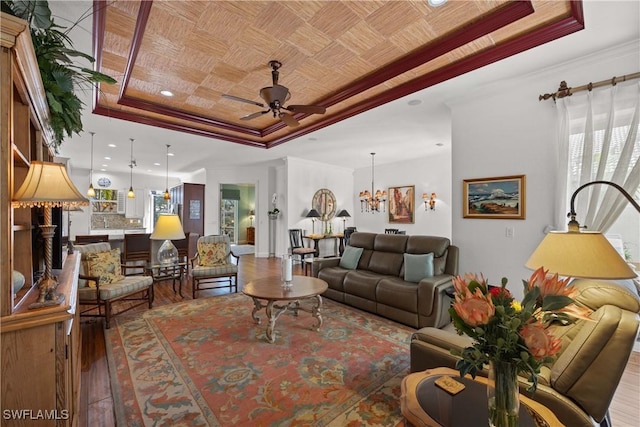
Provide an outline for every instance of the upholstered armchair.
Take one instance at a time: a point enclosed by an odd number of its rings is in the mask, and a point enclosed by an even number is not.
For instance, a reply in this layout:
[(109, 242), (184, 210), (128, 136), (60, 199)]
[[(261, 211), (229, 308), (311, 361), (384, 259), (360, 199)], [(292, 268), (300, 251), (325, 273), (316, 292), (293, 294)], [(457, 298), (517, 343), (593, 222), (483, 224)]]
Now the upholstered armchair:
[[(580, 320), (573, 324), (552, 326), (554, 335), (563, 339), (561, 351), (553, 364), (542, 368), (537, 389), (534, 394), (526, 392), (527, 384), (523, 377), (520, 383), (520, 392), (548, 407), (564, 425), (575, 427), (597, 425), (610, 426), (608, 409), (633, 348), (638, 333), (640, 302), (637, 291), (631, 286), (627, 288), (613, 282), (579, 279), (572, 282), (578, 293), (576, 302), (590, 308), (592, 321)], [(451, 324), (442, 329), (423, 328), (414, 333), (410, 344), (411, 358), (411, 371), (415, 372), (442, 366), (454, 368), (458, 359), (449, 352), (453, 348), (461, 349), (471, 344), (469, 337), (457, 335)]]
[[(104, 317), (106, 329), (110, 328), (112, 316), (122, 313), (139, 306), (147, 304), (152, 309), (153, 295), (153, 277), (144, 275), (137, 275), (125, 276), (123, 273), (129, 266), (121, 264), (120, 249), (111, 249), (110, 243), (105, 242), (74, 246), (75, 250), (81, 254), (81, 263), (78, 287), (78, 300), (80, 305), (84, 306), (81, 311), (81, 316), (98, 317)], [(113, 304), (119, 301), (128, 303), (122, 309), (114, 313)], [(97, 308), (98, 314), (93, 313)], [(139, 269), (140, 267), (131, 266)]]
[(191, 267), (190, 274), (192, 281), (192, 290), (194, 300), (197, 296), (197, 292), (201, 290), (229, 287), (230, 291), (237, 290), (237, 278), (239, 257), (234, 254), (231, 250), (230, 239), (228, 235), (209, 235), (200, 237), (197, 239), (197, 253), (191, 260)]

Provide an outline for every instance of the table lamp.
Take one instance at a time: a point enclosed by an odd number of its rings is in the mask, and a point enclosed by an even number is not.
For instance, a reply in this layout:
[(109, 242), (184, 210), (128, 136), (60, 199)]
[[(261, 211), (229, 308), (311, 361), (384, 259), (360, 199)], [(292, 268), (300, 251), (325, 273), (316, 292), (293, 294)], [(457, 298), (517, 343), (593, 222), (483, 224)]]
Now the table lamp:
[(157, 254), (157, 260), (162, 265), (174, 264), (178, 262), (178, 251), (171, 240), (180, 240), (186, 238), (178, 215), (165, 213), (166, 214), (160, 214), (154, 228), (154, 230), (150, 237), (153, 240), (164, 240)]
[(576, 219), (574, 204), (577, 193), (587, 186), (598, 184), (604, 184), (612, 186), (621, 192), (640, 213), (640, 207), (623, 188), (616, 184), (608, 181), (593, 181), (578, 188), (571, 197), (571, 210), (568, 215), (570, 219), (567, 232), (549, 232), (538, 246), (525, 264), (527, 268), (534, 270), (542, 266), (551, 273), (556, 273), (562, 276), (570, 277), (614, 280), (635, 278), (636, 274), (634, 272), (601, 232), (593, 231), (582, 231), (580, 226)]
[(44, 251), (45, 271), (43, 276), (38, 281), (39, 297), (37, 301), (28, 307), (35, 308), (58, 305), (64, 302), (65, 296), (56, 292), (59, 283), (52, 273), (53, 246), (52, 242), (56, 226), (52, 224), (52, 207), (72, 207), (89, 205), (89, 201), (79, 192), (70, 179), (64, 164), (38, 161), (31, 161), (25, 180), (13, 196), (12, 204), (13, 208), (28, 207), (42, 207), (44, 211), (44, 224), (40, 225), (45, 246)]
[(249, 226), (253, 227), (253, 222), (255, 214), (255, 211), (254, 210), (250, 210), (249, 213), (249, 218), (250, 216), (251, 225)]
[(320, 218), (321, 216), (317, 210), (316, 209), (312, 209), (307, 213), (306, 217), (312, 219), (312, 235), (315, 234), (315, 224), (316, 218)]
[(351, 217), (349, 213), (344, 209), (340, 211), (339, 211), (336, 216), (343, 219), (343, 234), (346, 229), (346, 218)]

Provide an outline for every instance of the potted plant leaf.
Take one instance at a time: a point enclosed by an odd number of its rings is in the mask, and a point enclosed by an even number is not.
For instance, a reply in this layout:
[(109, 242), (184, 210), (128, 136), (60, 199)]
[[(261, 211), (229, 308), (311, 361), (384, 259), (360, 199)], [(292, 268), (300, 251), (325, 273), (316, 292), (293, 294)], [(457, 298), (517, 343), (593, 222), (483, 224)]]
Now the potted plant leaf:
[(74, 94), (78, 88), (96, 83), (115, 84), (116, 80), (105, 74), (74, 64), (74, 58), (83, 58), (91, 63), (95, 62), (94, 58), (89, 55), (74, 49), (70, 38), (68, 34), (71, 28), (60, 27), (54, 23), (48, 1), (44, 0), (31, 1), (21, 0), (1, 0), (2, 11), (25, 20), (29, 23), (32, 40), (50, 113), (51, 122), (49, 124), (53, 132), (52, 148), (56, 152), (66, 135), (70, 137), (74, 133), (78, 134), (83, 130), (81, 114), (85, 104)]

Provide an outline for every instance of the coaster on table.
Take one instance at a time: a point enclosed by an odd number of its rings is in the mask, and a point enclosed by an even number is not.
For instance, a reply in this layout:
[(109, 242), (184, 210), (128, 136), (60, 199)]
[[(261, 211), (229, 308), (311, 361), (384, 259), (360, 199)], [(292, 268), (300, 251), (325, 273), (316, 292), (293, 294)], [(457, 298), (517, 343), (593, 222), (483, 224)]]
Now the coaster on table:
[(448, 376), (442, 376), (435, 381), (436, 385), (444, 390), (451, 395), (455, 395), (465, 389), (465, 385), (461, 383)]

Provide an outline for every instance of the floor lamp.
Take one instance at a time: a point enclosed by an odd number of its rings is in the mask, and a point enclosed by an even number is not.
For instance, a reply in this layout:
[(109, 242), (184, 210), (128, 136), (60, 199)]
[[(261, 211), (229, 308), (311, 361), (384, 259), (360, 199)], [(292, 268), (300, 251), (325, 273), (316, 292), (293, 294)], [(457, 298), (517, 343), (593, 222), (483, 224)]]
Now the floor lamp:
[(37, 283), (39, 291), (39, 297), (37, 301), (29, 306), (29, 308), (36, 308), (61, 304), (66, 299), (64, 295), (56, 293), (58, 282), (52, 273), (53, 246), (52, 242), (56, 226), (52, 224), (52, 207), (68, 207), (89, 205), (89, 201), (80, 193), (71, 181), (63, 164), (38, 161), (32, 161), (24, 181), (20, 187), (15, 193), (12, 202), (13, 208), (29, 207), (42, 207), (44, 211), (44, 224), (40, 225), (45, 245), (45, 270), (44, 274)]
[(635, 208), (640, 213), (640, 207), (624, 189), (617, 184), (607, 181), (592, 181), (578, 188), (571, 197), (570, 206), (571, 210), (568, 215), (570, 217), (569, 228), (567, 232), (549, 232), (535, 250), (526, 263), (526, 267), (534, 270), (542, 266), (551, 273), (556, 273), (562, 276), (580, 278), (603, 279), (614, 280), (635, 278), (636, 274), (634, 272), (601, 232), (593, 231), (582, 231), (580, 225), (576, 220), (576, 213), (574, 207), (574, 202), (577, 195), (581, 190), (591, 185), (598, 184), (610, 185), (620, 191)]

